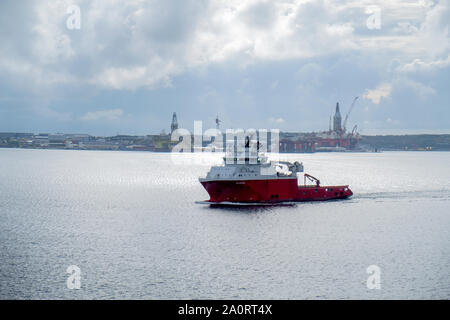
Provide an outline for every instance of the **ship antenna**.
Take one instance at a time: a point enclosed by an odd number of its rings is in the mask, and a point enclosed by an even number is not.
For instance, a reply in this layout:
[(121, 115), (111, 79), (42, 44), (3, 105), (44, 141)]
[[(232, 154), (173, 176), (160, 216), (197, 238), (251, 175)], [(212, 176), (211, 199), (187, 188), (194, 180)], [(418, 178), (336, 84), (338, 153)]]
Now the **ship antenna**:
[(223, 121), (220, 120), (218, 114), (215, 121), (216, 123), (216, 129), (219, 129), (220, 123)]

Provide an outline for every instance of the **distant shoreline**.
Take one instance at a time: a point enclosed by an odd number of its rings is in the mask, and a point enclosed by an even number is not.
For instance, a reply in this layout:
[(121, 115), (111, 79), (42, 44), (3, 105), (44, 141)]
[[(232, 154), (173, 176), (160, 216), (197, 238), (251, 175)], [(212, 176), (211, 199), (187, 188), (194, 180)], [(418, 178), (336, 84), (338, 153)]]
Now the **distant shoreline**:
[[(395, 152), (450, 152), (450, 150), (419, 150), (413, 149), (409, 150), (393, 149), (382, 149), (377, 151), (363, 150), (332, 151), (301, 152), (281, 152), (278, 154), (331, 154), (329, 153), (338, 154), (365, 154), (372, 153)], [(143, 150), (125, 150), (119, 149), (115, 150), (103, 149), (77, 149), (55, 148), (38, 148), (10, 147), (6, 147), (0, 146), (0, 150), (34, 150), (57, 151), (90, 151), (113, 152), (122, 152), (145, 153), (164, 154), (173, 153), (170, 151), (165, 151)], [(202, 151), (205, 153), (215, 153), (219, 154), (224, 152), (218, 152)], [(194, 154), (198, 154), (203, 152), (189, 152), (190, 153)], [(185, 151), (184, 154), (189, 154)], [(178, 155), (179, 154), (183, 154), (181, 151)], [(266, 153), (270, 155), (270, 152)]]
[[(4, 133), (0, 132), (0, 148), (36, 149), (57, 150), (94, 150), (101, 151), (105, 150), (116, 151), (142, 151), (160, 153), (164, 153), (171, 152), (173, 146), (179, 142), (170, 141), (170, 135), (166, 134), (141, 136), (125, 135), (120, 135), (105, 137), (93, 136), (86, 134), (42, 134), (20, 133)], [(357, 145), (354, 149), (341, 150), (331, 147), (327, 147), (328, 150), (309, 150), (314, 153), (327, 152), (367, 152), (390, 151), (450, 151), (450, 134), (407, 134), (403, 135), (363, 135), (359, 136)], [(280, 138), (292, 136), (299, 135), (304, 133), (280, 132)], [(279, 153), (305, 153), (305, 152), (286, 150)]]

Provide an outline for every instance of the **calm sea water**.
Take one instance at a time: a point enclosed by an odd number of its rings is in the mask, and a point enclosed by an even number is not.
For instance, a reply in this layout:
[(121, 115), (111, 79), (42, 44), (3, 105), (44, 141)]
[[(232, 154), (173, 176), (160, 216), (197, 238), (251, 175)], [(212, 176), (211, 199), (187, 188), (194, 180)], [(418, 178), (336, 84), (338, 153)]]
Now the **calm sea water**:
[[(0, 299), (112, 299), (119, 298), (148, 299), (377, 299), (429, 299), (450, 299), (450, 153), (428, 152), (338, 153), (281, 155), (283, 159), (303, 161), (307, 172), (320, 178), (323, 184), (350, 184), (355, 195), (350, 200), (307, 203), (283, 207), (241, 208), (211, 208), (193, 202), (209, 198), (196, 178), (206, 174), (211, 164), (221, 162), (218, 156), (210, 156), (205, 164), (185, 163), (175, 164), (170, 154), (123, 152), (0, 149)], [(367, 289), (366, 282), (369, 275), (366, 270), (371, 264), (380, 267), (381, 289)], [(66, 280), (70, 275), (66, 271), (71, 264), (81, 269), (81, 289), (67, 289)]]

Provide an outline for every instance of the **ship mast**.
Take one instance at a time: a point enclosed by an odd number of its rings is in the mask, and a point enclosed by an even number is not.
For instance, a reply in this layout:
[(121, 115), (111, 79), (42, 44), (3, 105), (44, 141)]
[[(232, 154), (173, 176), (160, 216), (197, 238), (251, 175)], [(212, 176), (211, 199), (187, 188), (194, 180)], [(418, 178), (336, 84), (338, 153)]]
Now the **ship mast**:
[(219, 129), (220, 125), (220, 122), (222, 122), (219, 118), (218, 114), (215, 121), (216, 123), (216, 129), (220, 130)]

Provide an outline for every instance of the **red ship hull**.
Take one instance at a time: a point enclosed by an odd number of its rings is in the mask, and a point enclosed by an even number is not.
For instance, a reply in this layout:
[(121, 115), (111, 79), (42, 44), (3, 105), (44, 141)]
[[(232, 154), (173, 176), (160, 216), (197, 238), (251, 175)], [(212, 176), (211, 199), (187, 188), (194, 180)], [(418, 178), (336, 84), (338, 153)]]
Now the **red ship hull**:
[(216, 204), (224, 203), (228, 204), (237, 203), (267, 204), (289, 202), (314, 201), (321, 201), (335, 199), (344, 199), (354, 195), (347, 185), (341, 186), (313, 186), (315, 185), (298, 186), (296, 178), (288, 179), (285, 178), (281, 179), (238, 180), (216, 180), (200, 181), (210, 196), (210, 200), (206, 201), (207, 203)]

